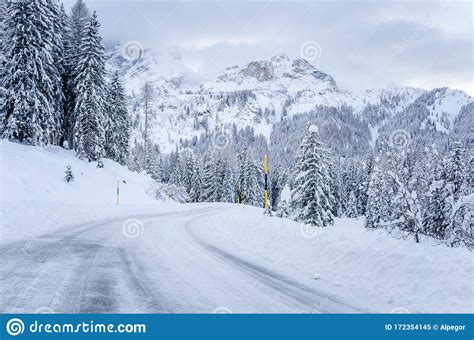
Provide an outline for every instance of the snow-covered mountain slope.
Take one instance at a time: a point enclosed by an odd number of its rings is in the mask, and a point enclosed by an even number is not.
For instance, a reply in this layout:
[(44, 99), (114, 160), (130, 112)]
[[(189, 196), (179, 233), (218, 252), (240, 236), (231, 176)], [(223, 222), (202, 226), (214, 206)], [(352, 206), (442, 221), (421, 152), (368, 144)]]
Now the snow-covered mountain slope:
[(339, 92), (336, 83), (332, 77), (318, 70), (305, 60), (301, 59), (294, 60), (290, 60), (286, 54), (279, 54), (268, 60), (258, 61), (254, 61), (242, 67), (237, 66), (229, 67), (218, 74), (212, 79), (208, 80), (203, 84), (203, 88), (212, 92), (244, 90), (250, 90), (262, 92), (279, 92), (292, 95), (296, 95), (300, 90), (311, 88), (316, 91), (325, 92)]
[(365, 137), (374, 145), (380, 129), (396, 116), (412, 114), (409, 108), (421, 100), (429, 113), (425, 120), (433, 122), (437, 131), (447, 134), (451, 131), (453, 123), (463, 106), (473, 101), (472, 97), (461, 91), (444, 88), (431, 91), (409, 87), (382, 89), (372, 89), (354, 92), (340, 89), (333, 78), (303, 59), (290, 60), (286, 54), (279, 54), (269, 60), (253, 61), (245, 65), (230, 67), (220, 72), (214, 77), (199, 84), (196, 77), (175, 54), (157, 53), (145, 49), (140, 57), (131, 61), (124, 57), (123, 47), (118, 46), (109, 51), (110, 68), (119, 70), (124, 77), (128, 91), (131, 96), (131, 109), (134, 126), (134, 133), (132, 137), (137, 143), (141, 143), (144, 118), (139, 92), (141, 86), (147, 81), (154, 84), (155, 93), (153, 106), (154, 110), (151, 127), (154, 140), (165, 152), (172, 151), (184, 140), (199, 136), (204, 132), (213, 131), (215, 127), (225, 130), (235, 126), (241, 128), (251, 126), (257, 134), (261, 134), (269, 139), (274, 125), (282, 119), (313, 112), (321, 107), (339, 108), (344, 106), (350, 108), (354, 116), (366, 124), (370, 135)]
[(149, 49), (145, 49), (140, 45), (134, 45), (133, 42), (123, 46), (117, 45), (107, 49), (108, 69), (112, 71), (118, 70), (120, 75), (126, 80), (127, 89), (131, 91), (138, 91), (143, 84), (148, 81), (152, 83), (156, 86), (170, 91), (195, 86), (197, 81), (196, 76), (193, 71), (183, 64), (181, 58), (177, 53), (170, 51), (156, 53)]
[(427, 99), (426, 105), (429, 112), (427, 120), (435, 124), (436, 130), (447, 132), (451, 129), (454, 121), (463, 107), (474, 101), (472, 98), (464, 92), (459, 90), (451, 90), (447, 88), (442, 88), (430, 92), (430, 94)]
[(472, 138), (469, 133), (465, 133), (465, 129), (459, 129), (459, 118), (464, 117), (465, 120), (473, 122), (474, 112), (467, 108), (472, 107), (473, 98), (462, 91), (445, 88), (438, 88), (425, 93), (420, 96), (412, 103), (399, 113), (388, 118), (378, 131), (383, 135), (389, 135), (393, 130), (402, 129), (410, 133), (410, 138), (419, 146), (430, 146), (435, 144), (444, 149), (449, 139), (457, 139), (463, 141), (467, 145)]
[[(14, 143), (4, 140), (0, 140), (1, 169), (0, 174), (1, 181), (0, 200), (0, 244), (28, 237), (33, 238), (63, 226), (87, 222), (91, 220), (140, 213), (155, 212), (163, 206), (173, 205), (173, 202), (159, 202), (154, 198), (161, 187), (148, 176), (129, 171), (126, 167), (107, 159), (103, 160), (104, 168), (97, 168), (97, 162), (91, 163), (78, 159), (73, 151), (53, 146), (43, 148)], [(68, 183), (64, 180), (66, 167), (70, 164), (74, 180)], [(120, 186), (120, 206), (116, 204), (117, 180)]]

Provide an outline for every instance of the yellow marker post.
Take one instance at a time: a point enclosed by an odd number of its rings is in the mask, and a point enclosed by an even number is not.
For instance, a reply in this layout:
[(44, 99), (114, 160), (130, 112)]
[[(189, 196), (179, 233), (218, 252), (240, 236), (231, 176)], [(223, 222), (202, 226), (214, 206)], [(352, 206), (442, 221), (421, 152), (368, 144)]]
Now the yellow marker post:
[(266, 155), (264, 155), (264, 181), (265, 179), (264, 186), (264, 205), (265, 209), (268, 209), (269, 205), (268, 190), (268, 156)]

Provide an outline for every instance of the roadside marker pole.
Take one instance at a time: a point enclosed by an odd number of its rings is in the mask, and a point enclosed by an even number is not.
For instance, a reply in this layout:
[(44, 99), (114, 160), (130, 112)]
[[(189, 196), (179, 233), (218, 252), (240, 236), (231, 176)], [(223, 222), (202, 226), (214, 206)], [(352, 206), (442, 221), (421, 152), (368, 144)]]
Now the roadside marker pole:
[(264, 205), (265, 209), (268, 209), (269, 204), (268, 195), (268, 156), (266, 155), (264, 155)]
[(118, 179), (117, 181), (116, 196), (116, 204), (119, 205), (119, 185), (120, 181)]

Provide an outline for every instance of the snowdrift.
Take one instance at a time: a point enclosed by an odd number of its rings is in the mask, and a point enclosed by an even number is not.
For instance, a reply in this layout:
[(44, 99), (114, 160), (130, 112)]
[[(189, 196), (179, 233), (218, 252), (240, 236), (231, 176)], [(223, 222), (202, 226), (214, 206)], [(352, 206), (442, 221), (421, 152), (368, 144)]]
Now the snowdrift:
[[(335, 220), (335, 225), (325, 228), (315, 228), (282, 218), (263, 216), (263, 209), (246, 206), (232, 206), (217, 215), (202, 218), (198, 223), (191, 224), (190, 228), (206, 242), (225, 250), (234, 255), (292, 277), (299, 278), (299, 282), (315, 287), (341, 300), (361, 307), (365, 312), (380, 313), (474, 313), (474, 288), (472, 281), (474, 274), (474, 265), (472, 253), (465, 248), (449, 248), (443, 244), (439, 245), (429, 240), (417, 245), (413, 239), (400, 240), (381, 230), (365, 230), (363, 218), (356, 219), (344, 218)], [(306, 313), (320, 313), (326, 308), (324, 300), (312, 310)]]
[[(126, 167), (107, 159), (103, 160), (104, 168), (97, 168), (97, 162), (91, 163), (78, 159), (73, 151), (54, 146), (50, 146), (43, 148), (23, 145), (0, 139), (1, 170), (0, 207), (0, 244), (38, 236), (65, 226), (79, 224), (99, 219), (134, 214), (154, 212), (177, 203), (161, 192), (161, 187), (148, 176), (129, 171)], [(64, 180), (66, 167), (70, 165), (75, 179), (69, 183)], [(117, 180), (120, 188), (120, 206), (116, 204)], [(156, 201), (158, 196), (162, 201)]]

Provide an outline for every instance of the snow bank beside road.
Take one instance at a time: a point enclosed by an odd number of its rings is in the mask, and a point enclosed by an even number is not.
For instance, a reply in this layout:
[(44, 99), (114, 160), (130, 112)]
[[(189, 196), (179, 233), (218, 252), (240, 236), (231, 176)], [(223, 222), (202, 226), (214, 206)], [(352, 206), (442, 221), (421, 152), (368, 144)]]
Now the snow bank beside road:
[[(177, 204), (173, 202), (158, 202), (153, 196), (157, 188), (151, 177), (129, 171), (127, 168), (107, 159), (103, 160), (104, 168), (97, 168), (97, 162), (91, 163), (78, 159), (74, 152), (52, 146), (43, 148), (23, 145), (0, 139), (1, 172), (0, 203), (0, 244), (38, 236), (66, 226), (86, 223), (94, 220), (120, 216), (157, 212), (169, 209)], [(66, 165), (71, 165), (75, 179), (68, 184), (64, 180)], [(120, 205), (116, 206), (116, 192), (117, 180), (120, 180)]]
[[(474, 313), (473, 300), (474, 295), (472, 283), (474, 268), (472, 253), (464, 248), (449, 248), (443, 245), (437, 246), (429, 243), (417, 244), (412, 240), (398, 240), (382, 231), (367, 231), (363, 226), (363, 219), (336, 219), (336, 224), (332, 227), (311, 229), (292, 221), (276, 217), (268, 218), (262, 214), (262, 209), (245, 206), (239, 206), (232, 209), (224, 210), (218, 214), (200, 219), (189, 228), (203, 240), (225, 250), (234, 255), (294, 277), (300, 277), (302, 282), (317, 288), (370, 312), (382, 313), (399, 312), (422, 313)], [(314, 310), (324, 310), (324, 306), (314, 306)]]

